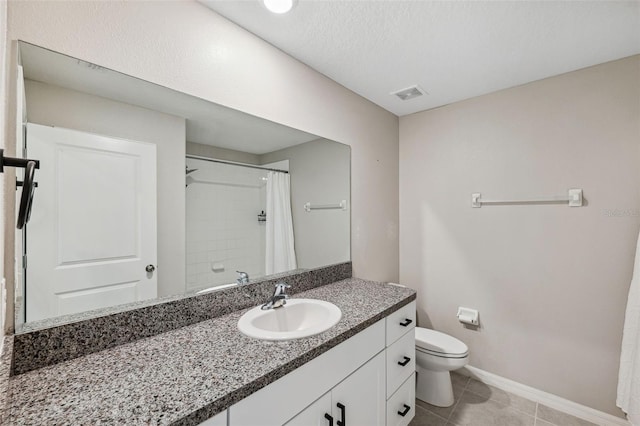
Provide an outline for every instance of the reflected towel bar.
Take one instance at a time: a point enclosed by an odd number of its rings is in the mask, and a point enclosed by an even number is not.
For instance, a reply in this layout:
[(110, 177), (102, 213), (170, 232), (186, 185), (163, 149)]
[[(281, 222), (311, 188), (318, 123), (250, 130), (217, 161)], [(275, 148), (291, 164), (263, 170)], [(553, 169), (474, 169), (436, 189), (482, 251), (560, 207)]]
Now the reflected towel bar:
[(4, 167), (13, 167), (25, 169), (23, 182), (16, 181), (16, 187), (22, 187), (22, 192), (19, 204), (19, 210), (17, 220), (17, 229), (23, 229), (24, 225), (29, 221), (33, 202), (34, 190), (37, 184), (34, 180), (35, 174), (35, 170), (39, 168), (40, 164), (39, 160), (21, 158), (7, 157), (4, 156), (4, 149), (0, 149), (0, 173), (4, 173)]
[(583, 193), (582, 189), (568, 189), (567, 195), (561, 196), (537, 197), (515, 200), (486, 200), (482, 199), (481, 193), (473, 193), (471, 207), (474, 208), (480, 208), (483, 204), (492, 205), (529, 204), (543, 204), (568, 203), (568, 206), (573, 207), (579, 207), (583, 206)]
[(309, 202), (308, 202), (304, 204), (304, 208), (306, 212), (310, 212), (312, 210), (317, 210), (340, 209), (346, 212), (347, 208), (347, 200), (343, 200), (338, 204), (315, 205), (314, 205)]
[(200, 184), (225, 186), (245, 188), (261, 188), (265, 186), (265, 184), (252, 185), (248, 184), (241, 184), (229, 182), (219, 181), (211, 181), (195, 179), (189, 177), (187, 182), (187, 186), (188, 186), (194, 183)]

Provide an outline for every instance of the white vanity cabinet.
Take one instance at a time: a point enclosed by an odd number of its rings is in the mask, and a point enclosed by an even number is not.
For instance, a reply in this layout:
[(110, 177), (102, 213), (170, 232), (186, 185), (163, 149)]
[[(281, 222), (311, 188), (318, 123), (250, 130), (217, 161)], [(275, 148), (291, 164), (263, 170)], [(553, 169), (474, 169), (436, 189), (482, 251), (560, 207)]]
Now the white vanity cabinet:
[(331, 392), (328, 392), (285, 424), (285, 426), (320, 426), (335, 425), (335, 418), (332, 413), (332, 397)]
[[(280, 426), (285, 424), (319, 399), (342, 383), (350, 383), (349, 377), (379, 354), (385, 351), (385, 319), (374, 324), (286, 375), (254, 393), (229, 408), (229, 426)], [(385, 379), (384, 358), (373, 364), (376, 378), (375, 385), (379, 401), (368, 402), (376, 405), (381, 404), (384, 412)], [(326, 412), (333, 416), (333, 410)], [(326, 419), (323, 425), (330, 425)], [(383, 422), (366, 425), (374, 426)], [(346, 425), (356, 426), (355, 422)], [(344, 391), (336, 395), (345, 395)], [(338, 426), (335, 419), (333, 425)]]
[(228, 411), (228, 426), (385, 426), (406, 426), (415, 415), (415, 347), (413, 329), (415, 325), (415, 301), (357, 334), (230, 407)]
[(386, 426), (407, 426), (415, 414), (415, 342), (416, 302), (412, 302), (386, 318), (386, 394), (387, 398), (386, 421)]
[(384, 388), (385, 374), (385, 354), (381, 352), (331, 390), (288, 422), (285, 426), (310, 426), (358, 425), (385, 425), (386, 404)]
[(227, 426), (227, 410), (217, 414), (213, 417), (199, 424), (198, 426)]

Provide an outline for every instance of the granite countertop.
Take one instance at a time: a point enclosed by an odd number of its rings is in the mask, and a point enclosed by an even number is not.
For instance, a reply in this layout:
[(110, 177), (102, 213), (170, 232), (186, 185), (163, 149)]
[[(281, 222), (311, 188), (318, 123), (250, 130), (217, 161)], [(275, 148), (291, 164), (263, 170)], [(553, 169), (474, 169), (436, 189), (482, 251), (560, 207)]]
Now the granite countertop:
[(9, 384), (7, 407), (4, 420), (13, 425), (124, 424), (152, 424), (195, 425), (223, 410), (321, 354), (415, 299), (415, 292), (408, 288), (351, 278), (296, 294), (292, 298), (314, 298), (332, 302), (342, 310), (342, 318), (336, 326), (316, 336), (285, 342), (271, 342), (253, 339), (242, 335), (237, 328), (237, 321), (247, 309), (54, 365), (11, 377)]

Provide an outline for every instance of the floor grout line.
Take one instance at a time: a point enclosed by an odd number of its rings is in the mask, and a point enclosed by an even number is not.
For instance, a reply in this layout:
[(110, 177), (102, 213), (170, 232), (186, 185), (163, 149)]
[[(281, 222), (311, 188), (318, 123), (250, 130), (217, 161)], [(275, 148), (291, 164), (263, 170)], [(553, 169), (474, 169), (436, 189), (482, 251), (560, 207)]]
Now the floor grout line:
[[(531, 411), (524, 411), (511, 405), (511, 399), (506, 402), (494, 398), (493, 392), (489, 395), (477, 393), (470, 388), (472, 378), (468, 378), (464, 385), (461, 385), (456, 388), (461, 393), (455, 399), (450, 412), (446, 417), (440, 413), (433, 412), (430, 408), (416, 404), (416, 406), (445, 422), (445, 426), (457, 426), (452, 420), (454, 416), (461, 408), (460, 403), (465, 397), (467, 392), (476, 397), (486, 398), (486, 401), (492, 401), (493, 403), (508, 409), (515, 413), (519, 413), (533, 419), (534, 421), (533, 426), (541, 426), (545, 425), (554, 426), (558, 426), (558, 424), (540, 417), (541, 412), (540, 407), (540, 403), (536, 401), (516, 395), (506, 391), (501, 391), (506, 394), (527, 400), (534, 404), (534, 409), (532, 414)], [(563, 413), (573, 417), (569, 413)], [(564, 412), (558, 410), (560, 413)]]
[[(469, 389), (465, 389), (465, 392), (469, 392), (474, 395), (483, 398), (487, 398), (487, 401), (491, 401), (497, 404), (516, 411), (526, 415), (530, 417), (536, 417), (536, 413), (534, 411), (533, 415), (530, 411), (526, 411), (520, 408), (511, 405), (503, 401), (495, 399), (490, 396), (484, 395)], [(537, 402), (536, 404), (536, 412), (537, 410)], [(530, 401), (535, 403), (535, 401), (528, 400)], [(525, 399), (529, 400), (526, 397)]]
[(454, 404), (453, 408), (449, 414), (448, 418), (445, 420), (447, 420), (447, 424), (450, 423), (450, 420), (453, 416), (453, 414), (458, 407), (459, 403), (463, 396), (466, 391), (466, 384), (465, 386), (460, 394), (459, 398), (454, 402)]
[(449, 414), (448, 418), (446, 420), (446, 424), (445, 426), (449, 424), (451, 419), (452, 418), (455, 411), (458, 407), (459, 403), (462, 399), (463, 396), (466, 391), (471, 379), (468, 376), (465, 384), (462, 388), (462, 391), (459, 396), (454, 402), (454, 404), (453, 408)]
[[(420, 405), (416, 402), (416, 406), (426, 411), (430, 414), (439, 418), (440, 419), (445, 420), (443, 421), (448, 422), (448, 418), (451, 414), (451, 412), (448, 417), (446, 417), (445, 417), (432, 411), (428, 408)], [(456, 403), (454, 403), (454, 407)]]

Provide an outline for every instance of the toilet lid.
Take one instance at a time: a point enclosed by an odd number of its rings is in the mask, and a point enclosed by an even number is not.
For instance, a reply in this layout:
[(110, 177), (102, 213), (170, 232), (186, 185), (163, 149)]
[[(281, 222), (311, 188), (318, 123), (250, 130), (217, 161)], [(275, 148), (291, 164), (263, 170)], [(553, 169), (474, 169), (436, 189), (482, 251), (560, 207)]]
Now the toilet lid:
[(452, 355), (457, 356), (463, 356), (468, 354), (468, 348), (466, 344), (455, 338), (446, 334), (433, 330), (419, 327), (415, 327), (415, 339), (416, 347), (431, 353), (438, 354), (442, 354), (442, 356)]

